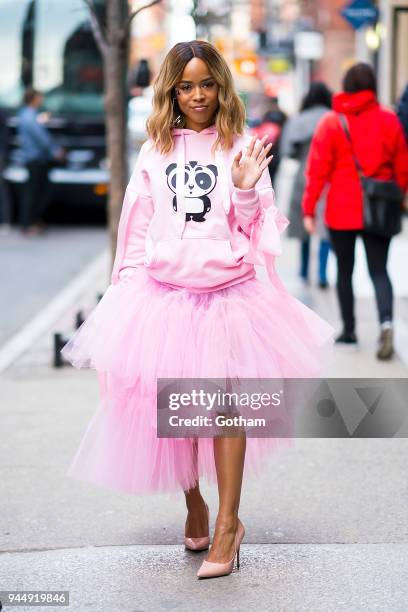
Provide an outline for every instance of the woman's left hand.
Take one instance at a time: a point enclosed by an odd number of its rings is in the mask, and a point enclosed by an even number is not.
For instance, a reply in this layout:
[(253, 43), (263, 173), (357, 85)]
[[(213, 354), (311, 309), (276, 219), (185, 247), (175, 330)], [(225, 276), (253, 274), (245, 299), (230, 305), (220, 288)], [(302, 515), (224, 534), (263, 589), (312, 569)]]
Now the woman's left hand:
[(270, 142), (265, 148), (264, 145), (267, 138), (266, 134), (260, 141), (254, 136), (249, 145), (245, 154), (241, 150), (234, 158), (231, 170), (231, 174), (233, 183), (236, 188), (245, 190), (253, 188), (272, 159), (273, 155), (266, 157), (272, 145)]

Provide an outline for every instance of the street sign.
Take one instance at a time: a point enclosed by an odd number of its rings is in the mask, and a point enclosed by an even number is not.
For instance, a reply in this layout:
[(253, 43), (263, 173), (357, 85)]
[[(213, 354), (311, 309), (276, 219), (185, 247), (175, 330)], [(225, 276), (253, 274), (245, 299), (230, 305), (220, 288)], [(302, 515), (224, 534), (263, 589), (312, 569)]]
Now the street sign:
[(341, 16), (348, 21), (351, 26), (356, 30), (357, 30), (365, 26), (376, 22), (379, 13), (377, 8), (368, 0), (354, 0), (346, 5), (340, 12)]

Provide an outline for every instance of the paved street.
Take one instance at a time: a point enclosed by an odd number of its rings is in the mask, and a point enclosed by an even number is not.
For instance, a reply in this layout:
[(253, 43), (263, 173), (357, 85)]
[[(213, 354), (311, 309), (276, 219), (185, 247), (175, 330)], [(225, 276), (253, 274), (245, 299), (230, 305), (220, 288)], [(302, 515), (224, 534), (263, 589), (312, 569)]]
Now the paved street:
[[(134, 497), (98, 489), (65, 477), (65, 472), (98, 400), (95, 373), (66, 367), (55, 371), (50, 365), (53, 332), (71, 333), (76, 310), (90, 311), (98, 293), (107, 287), (106, 261), (94, 270), (94, 278), (66, 308), (62, 316), (1, 375), (0, 400), (3, 427), (0, 460), (3, 487), (0, 536), (0, 572), (2, 589), (62, 589), (71, 591), (70, 610), (137, 612), (155, 610), (256, 610), (281, 612), (382, 611), (405, 612), (407, 608), (408, 541), (406, 467), (408, 451), (407, 439), (297, 439), (293, 448), (272, 458), (261, 478), (244, 483), (240, 517), (247, 528), (241, 555), (241, 570), (228, 577), (198, 582), (195, 573), (206, 553), (195, 554), (185, 551), (182, 542), (185, 514), (183, 494)], [(401, 357), (383, 365), (374, 358), (377, 324), (363, 260), (356, 271), (360, 350), (352, 353), (336, 349), (326, 376), (407, 377), (405, 344), (400, 337)], [(279, 268), (282, 278), (294, 294), (338, 327), (337, 304), (333, 288), (324, 293), (313, 286), (303, 287), (295, 277), (297, 244), (286, 240)], [(401, 282), (408, 237), (407, 231), (394, 244), (391, 272), (396, 283), (398, 322), (403, 336), (408, 319), (407, 292)], [(216, 488), (205, 483), (202, 487), (210, 507), (211, 526), (215, 525)], [(330, 278), (333, 285), (334, 267), (331, 261)]]
[(2, 264), (0, 270), (0, 284), (2, 288), (1, 305), (2, 316), (0, 326), (0, 346), (43, 308), (59, 292), (99, 253), (107, 247), (107, 234), (103, 227), (51, 226), (47, 232), (38, 236), (24, 236), (14, 226), (8, 234), (0, 235), (0, 257)]

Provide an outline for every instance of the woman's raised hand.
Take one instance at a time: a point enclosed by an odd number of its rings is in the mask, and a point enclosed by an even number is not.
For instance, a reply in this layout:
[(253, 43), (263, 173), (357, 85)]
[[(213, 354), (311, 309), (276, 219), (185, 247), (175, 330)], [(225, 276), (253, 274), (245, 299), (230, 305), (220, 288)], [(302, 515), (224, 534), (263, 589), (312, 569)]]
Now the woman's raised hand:
[(263, 171), (268, 165), (274, 155), (268, 156), (267, 155), (272, 145), (270, 142), (265, 148), (264, 146), (267, 138), (267, 134), (259, 141), (256, 136), (253, 137), (244, 154), (242, 150), (235, 156), (232, 164), (231, 173), (233, 183), (236, 188), (245, 190), (253, 188), (261, 176)]

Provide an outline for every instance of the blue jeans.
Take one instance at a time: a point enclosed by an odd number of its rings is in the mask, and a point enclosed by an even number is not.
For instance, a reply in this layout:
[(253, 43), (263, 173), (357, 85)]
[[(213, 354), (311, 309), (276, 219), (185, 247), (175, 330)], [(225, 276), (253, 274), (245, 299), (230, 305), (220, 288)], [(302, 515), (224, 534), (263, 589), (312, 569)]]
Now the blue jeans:
[[(319, 267), (318, 272), (319, 278), (319, 282), (323, 283), (327, 283), (327, 263), (331, 245), (330, 241), (328, 240), (321, 239), (319, 245), (319, 252), (318, 256), (319, 260)], [(310, 237), (309, 237), (301, 242), (301, 267), (300, 274), (302, 278), (306, 280), (308, 277), (310, 254)]]

